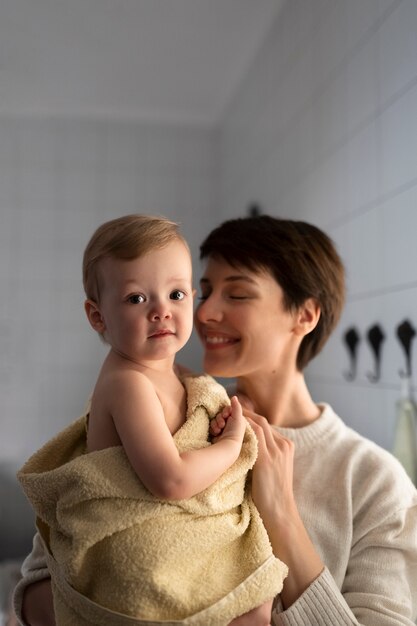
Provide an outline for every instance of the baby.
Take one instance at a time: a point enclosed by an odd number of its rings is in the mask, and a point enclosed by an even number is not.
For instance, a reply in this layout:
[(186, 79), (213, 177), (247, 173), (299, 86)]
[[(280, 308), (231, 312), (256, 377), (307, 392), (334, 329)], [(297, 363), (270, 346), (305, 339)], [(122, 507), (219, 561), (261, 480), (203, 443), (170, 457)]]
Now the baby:
[[(273, 556), (264, 527), (246, 489), (245, 478), (256, 458), (256, 441), (236, 397), (229, 402), (225, 391), (208, 376), (181, 375), (174, 362), (177, 352), (186, 344), (192, 332), (193, 312), (192, 264), (189, 249), (176, 224), (160, 217), (133, 215), (108, 221), (95, 231), (84, 253), (83, 278), (86, 295), (85, 310), (90, 324), (109, 347), (94, 389), (88, 414), (62, 433), (31, 458), (18, 475), (40, 519), (39, 526), (49, 558), (57, 624), (70, 625), (75, 613), (83, 614), (76, 623), (85, 626), (99, 617), (112, 625), (111, 616), (125, 615), (147, 624), (167, 620), (183, 620), (184, 624), (226, 625), (236, 616), (249, 612), (252, 626), (269, 624), (273, 597), (280, 591), (287, 567)], [(216, 435), (210, 443), (209, 422), (213, 417), (212, 435)]]

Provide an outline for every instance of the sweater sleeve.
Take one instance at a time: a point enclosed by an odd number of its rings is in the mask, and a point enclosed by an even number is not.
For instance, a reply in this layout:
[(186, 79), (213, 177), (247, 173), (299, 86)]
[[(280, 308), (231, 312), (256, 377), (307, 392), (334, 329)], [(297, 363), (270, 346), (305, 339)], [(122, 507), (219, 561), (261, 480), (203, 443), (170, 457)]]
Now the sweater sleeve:
[(417, 616), (417, 504), (409, 508), (398, 511), (366, 533), (352, 548), (346, 575), (340, 591), (328, 568), (311, 584), (292, 606), (285, 611), (278, 601), (272, 615), (274, 626), (335, 626), (413, 626)]
[(15, 588), (13, 596), (13, 600), (14, 608), (18, 621), (21, 626), (27, 626), (22, 617), (22, 606), (23, 594), (27, 586), (36, 582), (51, 577), (47, 568), (45, 555), (43, 546), (38, 533), (36, 533), (33, 540), (33, 545), (32, 552), (27, 556), (22, 565), (22, 577)]
[(284, 611), (281, 602), (277, 603), (273, 612), (272, 617), (274, 626), (304, 626), (308, 624), (311, 626), (333, 626), (337, 624), (341, 626), (348, 625), (357, 625), (358, 623), (351, 611), (344, 600), (342, 595), (329, 571), (326, 567), (321, 574), (306, 590), (290, 608)]

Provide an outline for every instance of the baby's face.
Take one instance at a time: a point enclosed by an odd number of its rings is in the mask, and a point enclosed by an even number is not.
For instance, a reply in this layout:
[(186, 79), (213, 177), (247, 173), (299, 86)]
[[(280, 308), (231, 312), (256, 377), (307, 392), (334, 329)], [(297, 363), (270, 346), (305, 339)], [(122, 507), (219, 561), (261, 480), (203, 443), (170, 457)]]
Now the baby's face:
[(169, 243), (163, 248), (152, 251), (141, 257), (131, 260), (124, 260), (108, 257), (101, 262), (99, 271), (101, 288), (100, 311), (103, 322), (103, 337), (118, 354), (136, 362), (172, 359), (188, 340), (192, 332), (193, 310), (192, 268), (189, 252), (180, 240)]

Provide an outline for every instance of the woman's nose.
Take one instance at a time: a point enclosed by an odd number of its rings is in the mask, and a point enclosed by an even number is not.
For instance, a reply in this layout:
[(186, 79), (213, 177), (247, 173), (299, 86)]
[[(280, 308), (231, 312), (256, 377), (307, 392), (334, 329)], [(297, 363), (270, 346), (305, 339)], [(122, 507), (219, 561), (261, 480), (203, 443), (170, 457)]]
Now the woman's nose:
[(211, 321), (220, 321), (223, 315), (219, 304), (213, 296), (209, 296), (200, 302), (196, 310), (195, 315), (196, 319), (202, 323), (207, 323)]

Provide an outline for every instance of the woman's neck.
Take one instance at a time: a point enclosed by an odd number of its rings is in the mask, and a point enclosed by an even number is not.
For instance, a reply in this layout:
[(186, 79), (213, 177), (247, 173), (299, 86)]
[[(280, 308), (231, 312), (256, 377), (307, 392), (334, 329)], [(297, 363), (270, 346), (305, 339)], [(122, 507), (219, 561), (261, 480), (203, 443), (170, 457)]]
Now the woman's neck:
[(285, 373), (280, 376), (256, 375), (251, 375), (247, 377), (237, 378), (237, 392), (245, 395), (253, 405), (253, 410), (267, 419), (270, 424), (283, 427), (298, 428), (308, 425), (319, 417), (320, 409), (313, 401), (306, 385), (303, 373), (298, 371)]

